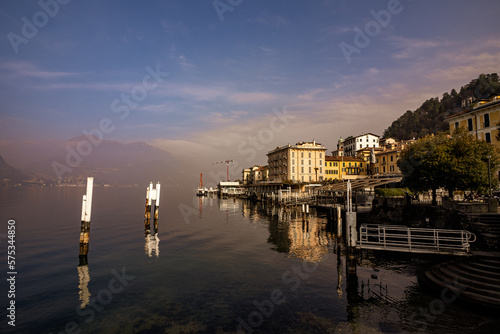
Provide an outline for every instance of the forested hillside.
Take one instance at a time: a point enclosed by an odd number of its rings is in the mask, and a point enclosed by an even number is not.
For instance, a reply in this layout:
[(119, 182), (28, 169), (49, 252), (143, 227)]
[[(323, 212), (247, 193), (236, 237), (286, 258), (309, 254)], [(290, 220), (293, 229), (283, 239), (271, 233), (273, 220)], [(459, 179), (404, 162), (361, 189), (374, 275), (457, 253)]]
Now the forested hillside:
[(461, 105), (462, 101), (472, 97), (475, 100), (486, 99), (495, 94), (500, 94), (500, 81), (496, 72), (491, 74), (482, 74), (476, 79), (461, 87), (460, 93), (453, 89), (449, 92), (444, 93), (441, 99), (437, 97), (431, 98), (423, 103), (420, 107), (413, 111), (409, 110), (391, 124), (384, 132), (383, 137), (392, 137), (400, 140), (423, 137), (428, 134), (435, 133), (448, 130), (449, 126), (445, 119), (448, 116), (466, 108)]

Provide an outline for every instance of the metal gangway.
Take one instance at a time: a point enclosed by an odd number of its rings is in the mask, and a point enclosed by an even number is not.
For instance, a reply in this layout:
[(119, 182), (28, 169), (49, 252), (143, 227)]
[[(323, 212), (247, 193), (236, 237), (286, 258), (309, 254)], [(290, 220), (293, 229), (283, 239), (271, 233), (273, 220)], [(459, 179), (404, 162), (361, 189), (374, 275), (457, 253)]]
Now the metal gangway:
[(476, 241), (476, 236), (471, 232), (464, 230), (434, 229), (422, 228), (412, 228), (402, 225), (379, 225), (367, 224), (360, 227), (359, 242), (359, 248), (364, 249), (395, 251), (403, 252), (422, 253), (448, 254), (457, 255), (468, 255), (470, 250), (470, 243)]

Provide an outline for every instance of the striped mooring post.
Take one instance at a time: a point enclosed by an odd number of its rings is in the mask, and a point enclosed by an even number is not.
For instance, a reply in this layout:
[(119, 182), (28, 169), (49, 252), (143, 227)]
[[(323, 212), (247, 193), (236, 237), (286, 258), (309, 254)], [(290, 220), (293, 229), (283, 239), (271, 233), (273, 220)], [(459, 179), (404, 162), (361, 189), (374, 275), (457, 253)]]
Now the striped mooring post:
[(87, 265), (87, 256), (89, 248), (89, 236), (90, 232), (91, 212), (92, 205), (93, 187), (93, 177), (87, 177), (87, 184), (86, 195), (83, 195), (82, 204), (81, 227), (79, 246), (80, 265)]
[(145, 211), (145, 231), (146, 235), (150, 234), (150, 223), (151, 215), (153, 215), (154, 225), (154, 232), (157, 233), (158, 231), (158, 214), (160, 202), (160, 183), (156, 183), (156, 188), (153, 188), (153, 184), (152, 181), (147, 189)]

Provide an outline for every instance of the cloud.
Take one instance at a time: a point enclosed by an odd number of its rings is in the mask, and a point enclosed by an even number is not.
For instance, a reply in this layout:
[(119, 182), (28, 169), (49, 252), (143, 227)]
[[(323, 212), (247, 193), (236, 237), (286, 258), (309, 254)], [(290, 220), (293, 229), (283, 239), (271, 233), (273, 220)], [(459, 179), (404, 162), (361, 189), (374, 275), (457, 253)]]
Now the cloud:
[(50, 80), (51, 79), (59, 79), (67, 77), (73, 77), (79, 75), (79, 73), (71, 72), (51, 71), (42, 69), (33, 62), (23, 61), (11, 61), (9, 62), (5, 62), (0, 65), (0, 69), (1, 68), (7, 71), (7, 76), (17, 78), (34, 78)]
[(276, 54), (276, 50), (271, 48), (268, 48), (261, 46), (258, 48), (267, 56), (275, 56)]
[(424, 53), (430, 53), (432, 48), (433, 49), (451, 46), (452, 43), (448, 41), (439, 40), (407, 38), (400, 36), (391, 36), (387, 38), (387, 39), (392, 46), (399, 51), (393, 53), (392, 56), (395, 59), (405, 59), (418, 57)]
[(264, 92), (260, 92), (234, 92), (229, 94), (225, 99), (231, 102), (240, 104), (253, 103), (258, 103), (267, 102), (275, 100), (278, 100), (279, 96), (278, 94)]

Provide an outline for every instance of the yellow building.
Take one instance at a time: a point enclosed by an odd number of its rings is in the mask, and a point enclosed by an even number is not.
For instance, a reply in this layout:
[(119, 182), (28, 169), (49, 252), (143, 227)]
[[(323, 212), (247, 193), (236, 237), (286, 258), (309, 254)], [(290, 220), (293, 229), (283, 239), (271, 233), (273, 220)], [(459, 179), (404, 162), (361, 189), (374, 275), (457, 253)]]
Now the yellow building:
[(369, 165), (363, 159), (355, 157), (339, 156), (325, 156), (325, 172), (324, 179), (328, 181), (332, 181), (338, 179), (348, 179), (365, 178), (367, 175), (367, 168)]
[(376, 162), (374, 167), (374, 171), (375, 175), (378, 174), (402, 174), (397, 165), (397, 162), (399, 159), (402, 150), (401, 146), (393, 149), (387, 149), (382, 151), (375, 154), (376, 158)]
[(450, 133), (453, 134), (454, 130), (460, 128), (467, 128), (470, 134), (474, 135), (476, 139), (485, 141), (491, 143), (500, 149), (500, 142), (497, 137), (499, 131), (498, 128), (500, 121), (500, 94), (488, 100), (481, 100), (477, 102), (471, 107), (458, 113), (449, 116), (446, 120), (449, 124)]
[(274, 182), (282, 182), (286, 181), (301, 182), (319, 182), (323, 180), (324, 176), (324, 161), (326, 148), (321, 144), (314, 141), (312, 142), (300, 142), (294, 145), (288, 145), (280, 147), (268, 152), (269, 181)]

